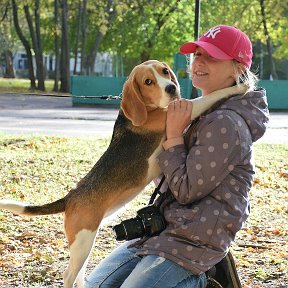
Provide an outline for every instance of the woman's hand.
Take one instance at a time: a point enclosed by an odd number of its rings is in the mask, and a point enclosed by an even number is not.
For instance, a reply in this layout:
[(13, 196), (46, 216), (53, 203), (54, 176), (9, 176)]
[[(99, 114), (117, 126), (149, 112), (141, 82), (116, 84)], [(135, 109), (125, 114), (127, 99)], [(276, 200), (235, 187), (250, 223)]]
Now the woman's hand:
[(191, 117), (193, 105), (192, 102), (186, 99), (182, 99), (171, 102), (168, 107), (166, 123), (166, 136), (167, 140), (163, 144), (164, 149), (166, 150), (171, 147), (180, 144), (184, 143), (183, 137), (183, 133), (185, 129), (191, 122)]
[(166, 133), (167, 139), (173, 138), (182, 137), (184, 130), (191, 122), (192, 107), (193, 107), (192, 101), (190, 101), (186, 99), (179, 99), (181, 100), (174, 101), (169, 104), (167, 113), (166, 128)]

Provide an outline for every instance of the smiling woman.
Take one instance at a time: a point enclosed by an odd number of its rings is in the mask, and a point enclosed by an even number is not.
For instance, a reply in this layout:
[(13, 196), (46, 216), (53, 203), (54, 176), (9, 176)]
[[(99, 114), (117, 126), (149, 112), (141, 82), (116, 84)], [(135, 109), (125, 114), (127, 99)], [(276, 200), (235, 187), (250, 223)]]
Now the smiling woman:
[[(221, 60), (217, 59), (210, 55), (201, 47), (197, 47), (195, 52), (194, 57), (192, 64), (191, 78), (195, 87), (202, 90), (203, 96), (204, 96), (216, 90), (224, 88), (229, 87), (235, 84), (234, 69), (233, 61), (229, 60)], [(235, 68), (238, 69), (238, 66)], [(221, 73), (218, 72), (221, 71)]]
[(216, 90), (234, 85), (240, 83), (240, 82), (246, 84), (250, 91), (254, 90), (258, 79), (250, 70), (252, 62), (252, 45), (248, 36), (238, 29), (234, 27), (224, 25), (220, 25), (212, 28), (205, 33), (199, 40), (183, 44), (180, 48), (180, 52), (184, 54), (194, 53), (191, 71), (189, 72), (193, 81), (193, 86), (202, 90), (203, 96)]
[[(195, 53), (191, 73), (194, 86), (200, 89), (205, 97), (209, 93), (233, 86), (237, 83), (244, 82), (248, 87), (249, 93), (235, 95), (206, 112), (191, 123), (191, 112), (194, 106), (186, 99), (176, 100), (168, 105), (166, 124), (166, 139), (162, 145), (164, 149), (157, 158), (164, 180), (160, 190), (164, 193), (155, 202), (166, 222), (166, 228), (157, 235), (146, 235), (138, 241), (133, 240), (120, 246), (101, 262), (87, 278), (86, 287), (118, 287), (125, 288), (168, 287), (181, 288), (186, 287), (203, 288), (207, 285), (206, 272), (215, 267), (227, 267), (230, 258), (225, 258), (232, 242), (248, 217), (250, 208), (249, 193), (253, 182), (252, 143), (262, 137), (266, 129), (268, 113), (265, 91), (253, 89), (256, 82), (248, 80), (252, 61), (252, 46), (248, 37), (240, 30), (230, 26), (220, 25), (209, 30), (197, 41), (181, 45), (180, 52), (184, 54)], [(232, 281), (228, 271), (224, 270), (220, 280), (231, 282), (229, 286), (236, 288), (240, 287), (239, 281)], [(206, 99), (211, 99), (216, 96), (207, 96)]]

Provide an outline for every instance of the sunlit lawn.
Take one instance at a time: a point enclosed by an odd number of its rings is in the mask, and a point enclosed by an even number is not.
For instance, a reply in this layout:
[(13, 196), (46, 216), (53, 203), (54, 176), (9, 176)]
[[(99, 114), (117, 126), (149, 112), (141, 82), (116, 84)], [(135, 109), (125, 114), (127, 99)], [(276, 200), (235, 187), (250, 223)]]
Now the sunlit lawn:
[[(28, 79), (15, 79), (1, 78), (0, 76), (0, 92), (17, 92), (21, 93), (28, 92), (36, 92), (30, 89), (30, 80)], [(45, 83), (46, 92), (52, 92), (54, 85), (54, 80), (46, 80)], [(37, 91), (37, 93), (41, 93), (38, 90)]]
[[(273, 145), (257, 144), (255, 148), (256, 174), (254, 183), (251, 193), (251, 214), (248, 222), (237, 237), (233, 247), (233, 251), (242, 283), (254, 288), (272, 287), (277, 288), (288, 283), (288, 207), (287, 203), (288, 197), (288, 145)], [(0, 134), (0, 198), (16, 199), (37, 204), (50, 202), (64, 196), (89, 170), (105, 150), (109, 142), (109, 138), (86, 137), (82, 138), (66, 138), (47, 136), (16, 136)], [(5, 211), (0, 211), (0, 287), (63, 287), (62, 274), (68, 262), (69, 257), (66, 239), (63, 232), (63, 215), (55, 215), (31, 218), (16, 216)], [(105, 224), (100, 230), (88, 269), (90, 269), (117, 245), (109, 225), (121, 222), (119, 217)], [(119, 216), (122, 220), (135, 216), (135, 211), (147, 204), (153, 188), (152, 184), (143, 193), (133, 200)]]

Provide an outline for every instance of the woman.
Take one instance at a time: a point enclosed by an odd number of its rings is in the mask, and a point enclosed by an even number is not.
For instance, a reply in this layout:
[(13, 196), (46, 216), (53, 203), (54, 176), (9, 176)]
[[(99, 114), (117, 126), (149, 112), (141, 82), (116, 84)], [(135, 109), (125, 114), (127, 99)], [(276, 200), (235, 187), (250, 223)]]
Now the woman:
[(252, 59), (252, 46), (248, 37), (240, 30), (230, 26), (220, 25), (210, 29), (197, 41), (184, 44), (179, 48), (182, 54), (194, 54), (190, 75), (194, 86), (201, 90), (203, 96), (209, 97), (209, 93), (242, 82), (248, 86), (249, 92), (244, 95), (236, 95), (205, 114), (191, 124), (190, 116), (192, 109), (191, 101), (183, 99), (170, 104), (168, 108), (166, 128), (167, 139), (163, 145), (164, 150), (158, 157), (160, 167), (165, 177), (164, 186), (171, 188), (160, 207), (167, 225), (159, 235), (125, 243), (118, 248), (99, 264), (87, 279), (87, 287), (120, 287), (124, 288), (173, 287), (205, 287), (207, 282), (205, 273), (224, 258), (236, 234), (244, 224), (249, 214), (249, 192), (253, 181), (252, 148), (254, 142), (264, 135), (268, 118), (268, 111), (264, 90), (255, 90), (256, 77), (250, 70)]

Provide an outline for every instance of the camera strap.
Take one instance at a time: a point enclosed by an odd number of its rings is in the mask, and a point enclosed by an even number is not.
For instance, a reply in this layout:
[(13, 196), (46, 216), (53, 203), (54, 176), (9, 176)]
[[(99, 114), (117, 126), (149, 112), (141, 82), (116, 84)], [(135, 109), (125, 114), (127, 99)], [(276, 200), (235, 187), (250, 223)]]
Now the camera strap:
[[(156, 188), (155, 189), (150, 199), (149, 204), (159, 208), (162, 213), (163, 211), (163, 209), (162, 204), (165, 203), (165, 206), (174, 201), (175, 200), (174, 196), (171, 191), (169, 187), (167, 189), (165, 192), (161, 192), (160, 189), (165, 179), (165, 176), (163, 176), (160, 182)], [(158, 198), (156, 199), (156, 197), (158, 194)], [(155, 202), (155, 198), (156, 200)]]
[(160, 191), (160, 189), (165, 179), (165, 176), (163, 176), (160, 182), (156, 188), (154, 190), (149, 201), (149, 205), (152, 205), (154, 202), (157, 195), (161, 196), (163, 194)]

